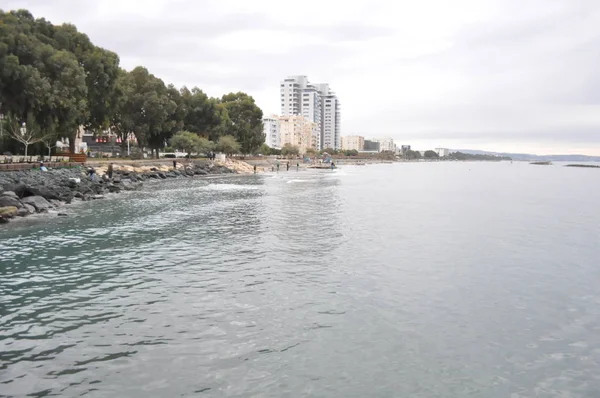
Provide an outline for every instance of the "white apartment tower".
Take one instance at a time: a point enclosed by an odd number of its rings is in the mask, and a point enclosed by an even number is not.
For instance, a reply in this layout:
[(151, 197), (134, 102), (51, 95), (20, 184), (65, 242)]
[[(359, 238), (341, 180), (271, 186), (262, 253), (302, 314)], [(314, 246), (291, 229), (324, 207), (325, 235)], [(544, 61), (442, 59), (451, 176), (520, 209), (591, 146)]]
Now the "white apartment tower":
[(271, 115), (273, 116), (263, 118), (263, 122), (265, 138), (265, 142), (270, 148), (281, 149), (280, 125), (279, 118), (275, 115)]
[(314, 133), (314, 140), (318, 149), (329, 148), (340, 149), (341, 145), (340, 128), (340, 106), (336, 95), (330, 91), (328, 84), (311, 84), (308, 80), (307, 76), (291, 76), (280, 82), (281, 100), (281, 116), (300, 115), (315, 124)]

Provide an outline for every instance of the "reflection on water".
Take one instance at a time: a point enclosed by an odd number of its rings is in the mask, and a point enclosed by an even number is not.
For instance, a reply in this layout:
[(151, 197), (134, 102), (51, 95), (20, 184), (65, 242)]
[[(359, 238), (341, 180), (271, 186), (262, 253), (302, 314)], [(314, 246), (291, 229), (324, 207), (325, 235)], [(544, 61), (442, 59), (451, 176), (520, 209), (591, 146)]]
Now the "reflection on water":
[(600, 389), (600, 329), (597, 261), (600, 239), (597, 173), (578, 169), (528, 167), (523, 164), (432, 163), (346, 167), (333, 171), (293, 171), (267, 175), (172, 181), (150, 184), (143, 190), (71, 207), (69, 218), (22, 222), (0, 232), (0, 396), (176, 396), (459, 397), (595, 397)]

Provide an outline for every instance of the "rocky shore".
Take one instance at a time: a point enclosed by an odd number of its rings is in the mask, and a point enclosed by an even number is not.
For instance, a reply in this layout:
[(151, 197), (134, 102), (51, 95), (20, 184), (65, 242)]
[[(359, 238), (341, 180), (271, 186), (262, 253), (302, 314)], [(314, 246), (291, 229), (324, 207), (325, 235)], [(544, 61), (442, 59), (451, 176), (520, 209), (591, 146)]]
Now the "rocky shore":
[[(220, 164), (209, 163), (187, 166), (179, 164), (176, 170), (163, 165), (138, 167), (134, 165), (115, 165), (112, 179), (107, 176), (107, 167), (95, 167), (96, 174), (93, 180), (89, 176), (85, 167), (51, 169), (45, 172), (38, 169), (23, 171), (0, 172), (0, 223), (7, 223), (11, 219), (50, 211), (77, 200), (85, 201), (103, 199), (105, 194), (140, 189), (144, 181), (151, 180), (160, 180), (180, 178), (189, 178), (197, 176), (227, 174), (248, 172), (252, 167), (242, 162), (228, 161)], [(58, 215), (64, 214), (59, 211)]]

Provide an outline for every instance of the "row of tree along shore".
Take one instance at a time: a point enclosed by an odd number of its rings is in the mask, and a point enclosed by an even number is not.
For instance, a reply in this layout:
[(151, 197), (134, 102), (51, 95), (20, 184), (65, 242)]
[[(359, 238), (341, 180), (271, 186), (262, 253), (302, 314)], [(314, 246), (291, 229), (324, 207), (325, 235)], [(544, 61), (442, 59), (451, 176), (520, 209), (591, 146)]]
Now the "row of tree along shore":
[(130, 134), (134, 135), (139, 146), (150, 150), (157, 155), (175, 134), (185, 131), (217, 144), (222, 137), (231, 136), (220, 144), (243, 153), (255, 153), (264, 142), (262, 111), (251, 96), (242, 92), (226, 94), (219, 98), (211, 98), (198, 88), (176, 87), (151, 74), (145, 67), (139, 66), (130, 71), (124, 70), (116, 53), (94, 45), (86, 34), (80, 32), (71, 24), (55, 25), (43, 18), (36, 19), (28, 10), (0, 11), (0, 141), (0, 153), (28, 151), (34, 154), (47, 154), (60, 138), (69, 138), (71, 152), (75, 152), (74, 143), (80, 126), (101, 136), (110, 129), (119, 139), (124, 154)]

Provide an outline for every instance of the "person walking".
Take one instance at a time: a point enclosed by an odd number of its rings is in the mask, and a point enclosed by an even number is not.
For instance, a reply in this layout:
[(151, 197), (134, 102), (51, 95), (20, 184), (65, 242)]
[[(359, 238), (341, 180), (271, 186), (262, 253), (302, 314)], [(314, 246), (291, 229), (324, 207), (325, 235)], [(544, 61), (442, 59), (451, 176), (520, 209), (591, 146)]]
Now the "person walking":
[(299, 162), (297, 162), (297, 173), (299, 170)]
[(173, 160), (173, 167), (176, 171), (177, 169), (177, 161), (175, 160)]
[(286, 165), (286, 171), (289, 171), (290, 166), (290, 162), (288, 161)]
[(254, 174), (257, 174), (257, 166), (255, 165), (253, 166)]

